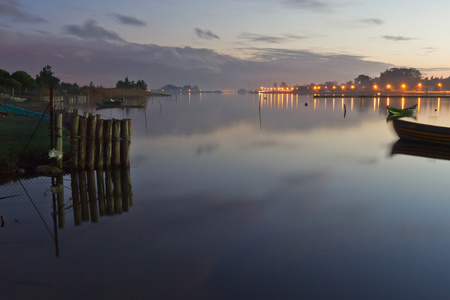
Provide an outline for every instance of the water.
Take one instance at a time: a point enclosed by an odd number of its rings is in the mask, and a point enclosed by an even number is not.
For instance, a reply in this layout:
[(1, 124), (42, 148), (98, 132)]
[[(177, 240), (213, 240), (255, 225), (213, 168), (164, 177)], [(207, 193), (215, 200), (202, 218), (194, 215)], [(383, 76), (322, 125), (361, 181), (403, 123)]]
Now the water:
[(7, 217), (7, 223), (0, 230), (0, 250), (2, 261), (0, 291), (2, 299), (50, 298), (79, 299), (418, 299), (447, 299), (450, 294), (447, 284), (450, 273), (447, 267), (450, 262), (450, 206), (450, 161), (402, 154), (390, 154), (397, 139), (391, 123), (386, 122), (386, 105), (407, 107), (420, 101), (418, 122), (450, 126), (448, 100), (432, 98), (352, 99), (315, 99), (306, 96), (278, 95), (225, 95), (208, 94), (148, 99), (146, 110), (134, 109), (97, 111), (105, 118), (132, 118), (131, 170), (132, 202), (128, 212), (98, 218), (98, 222), (86, 221), (77, 227), (71, 203), (71, 176), (64, 177), (66, 209), (65, 228), (58, 230), (58, 258), (52, 233), (50, 179), (41, 178), (23, 182), (30, 187), (34, 207), (15, 182), (0, 188), (0, 196), (20, 194), (20, 199), (1, 199), (0, 212)]

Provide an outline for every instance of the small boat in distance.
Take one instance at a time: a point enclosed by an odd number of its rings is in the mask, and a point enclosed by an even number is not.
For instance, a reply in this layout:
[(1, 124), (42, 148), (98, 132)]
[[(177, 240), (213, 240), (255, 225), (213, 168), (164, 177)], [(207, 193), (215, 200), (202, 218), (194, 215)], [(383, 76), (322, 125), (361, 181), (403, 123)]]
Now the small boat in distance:
[(97, 111), (98, 109), (117, 108), (145, 108), (145, 103), (139, 104), (132, 104), (114, 103), (97, 103)]
[(393, 125), (394, 129), (401, 140), (402, 139), (423, 142), (445, 144), (450, 145), (450, 127), (445, 127), (423, 124), (401, 120), (399, 119), (393, 119)]
[(415, 114), (417, 110), (417, 104), (416, 104), (412, 106), (404, 109), (396, 108), (391, 106), (387, 106), (387, 111), (388, 109), (389, 114), (398, 115), (402, 115), (406, 116)]
[(117, 99), (109, 98), (111, 99), (106, 99), (102, 100), (102, 104), (107, 105), (120, 105), (124, 103), (125, 102), (126, 104), (126, 98)]

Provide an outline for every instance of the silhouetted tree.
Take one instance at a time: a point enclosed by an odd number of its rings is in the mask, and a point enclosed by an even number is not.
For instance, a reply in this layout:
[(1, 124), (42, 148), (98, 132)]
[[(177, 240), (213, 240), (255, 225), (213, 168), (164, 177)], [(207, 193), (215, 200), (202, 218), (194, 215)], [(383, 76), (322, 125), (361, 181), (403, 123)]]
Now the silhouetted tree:
[(357, 78), (354, 79), (355, 84), (361, 85), (362, 86), (366, 86), (366, 87), (370, 85), (371, 78), (369, 76), (360, 74)]
[(411, 68), (410, 69), (406, 68), (392, 68), (381, 73), (379, 79), (381, 84), (389, 84), (398, 86), (404, 83), (408, 85), (413, 86), (417, 85), (421, 78), (421, 73), (417, 69)]
[(22, 90), (25, 90), (26, 93), (28, 89), (29, 90), (36, 89), (37, 87), (36, 81), (27, 73), (24, 71), (17, 71), (11, 74), (11, 78), (15, 79), (16, 80), (21, 84)]
[(36, 81), (37, 85), (41, 88), (47, 89), (51, 86), (55, 87), (59, 84), (60, 80), (58, 77), (53, 76), (54, 72), (52, 71), (51, 66), (47, 65), (40, 71), (39, 75), (36, 75)]

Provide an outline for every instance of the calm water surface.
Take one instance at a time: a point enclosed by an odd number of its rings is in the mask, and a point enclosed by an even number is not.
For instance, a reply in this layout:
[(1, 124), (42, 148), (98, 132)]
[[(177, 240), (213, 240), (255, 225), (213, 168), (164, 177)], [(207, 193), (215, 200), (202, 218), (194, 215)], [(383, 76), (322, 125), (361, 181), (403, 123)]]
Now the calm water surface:
[(90, 200), (88, 218), (78, 226), (72, 199), (71, 175), (64, 177), (66, 211), (63, 228), (57, 230), (59, 256), (56, 257), (52, 211), (51, 181), (47, 178), (23, 180), (24, 190), (17, 181), (0, 187), (0, 197), (14, 195), (18, 197), (0, 200), (0, 214), (5, 216), (5, 226), (0, 229), (1, 276), (0, 291), (1, 299), (206, 299), (449, 299), (450, 253), (450, 161), (403, 154), (391, 154), (393, 146), (398, 139), (390, 123), (386, 122), (386, 104), (406, 107), (420, 102), (418, 122), (450, 126), (450, 106), (447, 99), (359, 99), (315, 99), (306, 96), (208, 95), (179, 95), (168, 98), (148, 98), (146, 109), (112, 110), (97, 111), (104, 118), (132, 118), (131, 167), (130, 171), (132, 199), (129, 208), (113, 215), (96, 217), (103, 207)]

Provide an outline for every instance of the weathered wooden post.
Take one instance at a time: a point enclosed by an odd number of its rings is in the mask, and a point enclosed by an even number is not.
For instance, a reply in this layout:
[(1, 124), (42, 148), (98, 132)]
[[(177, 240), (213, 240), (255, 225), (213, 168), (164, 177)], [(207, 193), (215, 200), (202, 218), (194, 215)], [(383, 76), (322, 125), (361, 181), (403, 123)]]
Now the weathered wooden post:
[(78, 149), (79, 147), (78, 162), (79, 168), (83, 169), (85, 168), (86, 160), (86, 138), (87, 130), (86, 123), (87, 125), (86, 118), (80, 116), (79, 119), (79, 142)]
[[(60, 152), (61, 153), (63, 153), (63, 129), (62, 114), (57, 114), (55, 115), (56, 125), (56, 150)], [(56, 166), (61, 169), (63, 168), (63, 157), (60, 158), (62, 159), (58, 159), (58, 157), (55, 158), (56, 162)]]
[(130, 165), (130, 153), (131, 135), (130, 137), (131, 129), (131, 120), (129, 119), (123, 119), (121, 122), (121, 137), (122, 135), (121, 142), (121, 166), (124, 167), (129, 167)]
[(96, 125), (96, 116), (90, 115), (87, 120), (87, 143), (86, 164), (86, 168), (90, 170), (93, 170), (95, 165), (95, 147), (96, 141), (95, 143)]
[(96, 164), (96, 168), (99, 169), (103, 169), (104, 163), (104, 158), (103, 143), (104, 145), (103, 134), (104, 130), (103, 126), (104, 124), (104, 120), (101, 120), (99, 116), (97, 120), (96, 139), (96, 159), (95, 157)]
[(113, 137), (112, 141), (113, 145), (112, 150), (112, 159), (113, 157), (112, 163), (112, 167), (119, 167), (120, 165), (120, 154), (121, 156), (120, 149), (121, 129), (121, 121), (119, 120), (113, 120)]
[(106, 168), (107, 169), (111, 168), (112, 152), (112, 128), (113, 128), (112, 124), (113, 124), (112, 120), (105, 120), (104, 129), (104, 135), (105, 143), (104, 152), (105, 160), (104, 164)]
[(70, 150), (70, 156), (72, 168), (78, 168), (78, 151), (79, 131), (78, 133), (79, 125), (79, 116), (74, 114), (72, 114), (71, 119), (71, 129)]

